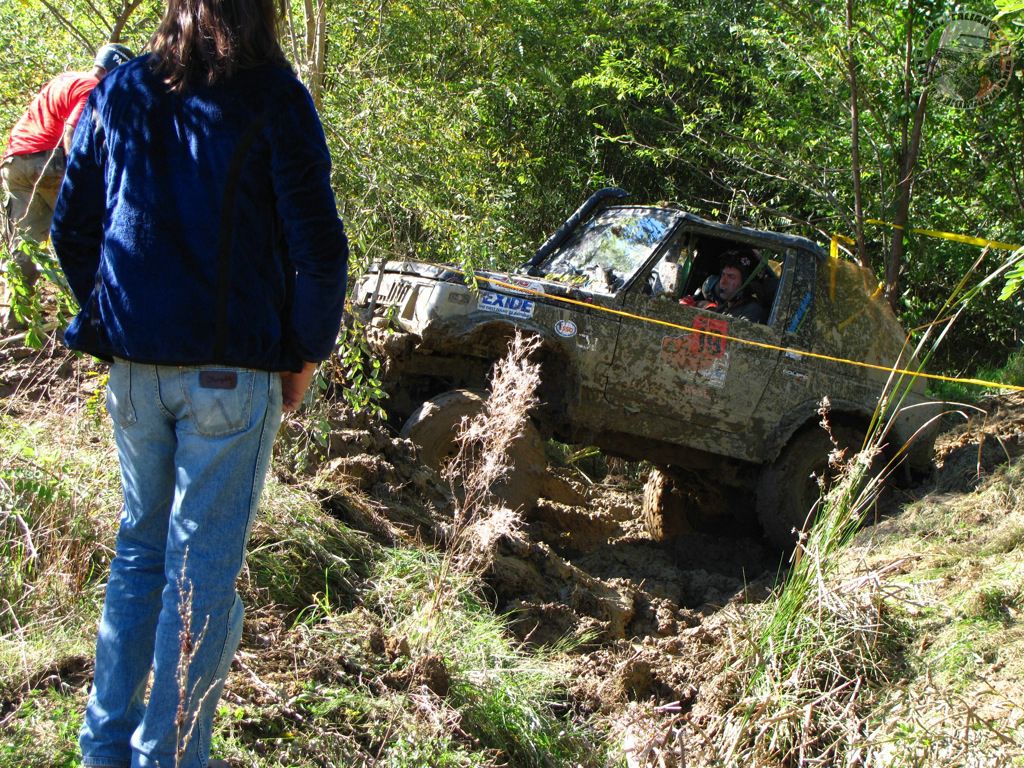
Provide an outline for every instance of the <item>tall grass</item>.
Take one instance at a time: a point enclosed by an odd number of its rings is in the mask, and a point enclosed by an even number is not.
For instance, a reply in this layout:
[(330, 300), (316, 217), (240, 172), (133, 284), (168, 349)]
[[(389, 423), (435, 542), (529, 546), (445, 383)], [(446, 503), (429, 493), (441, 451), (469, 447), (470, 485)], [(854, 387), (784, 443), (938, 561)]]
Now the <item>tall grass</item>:
[(498, 361), (493, 368), (489, 394), (480, 413), (464, 420), (457, 437), (458, 453), (442, 473), (453, 490), (455, 510), (452, 534), (448, 545), (449, 559), (454, 567), (463, 569), (479, 566), (480, 555), (486, 555), (495, 539), (519, 528), (518, 510), (506, 509), (494, 495), (494, 487), (507, 478), (512, 467), (507, 447), (523, 434), (524, 425), (529, 423), (529, 412), (537, 403), (536, 390), (540, 382), (540, 365), (529, 361), (529, 357), (540, 345), (539, 337), (526, 338), (517, 330), (509, 344), (506, 356)]
[(877, 441), (869, 441), (869, 447), (849, 459), (833, 454), (842, 478), (822, 498), (816, 522), (798, 544), (782, 591), (766, 610), (756, 615), (748, 628), (749, 654), (742, 659), (745, 681), (740, 697), (718, 724), (724, 744), (725, 764), (859, 766), (865, 715), (871, 704), (873, 686), (884, 681), (899, 667), (899, 640), (903, 632), (895, 613), (888, 609), (876, 581), (835, 584), (843, 548), (860, 527), (877, 496), (884, 478), (870, 469), (879, 450)]
[[(79, 632), (83, 617), (95, 614), (96, 593), (112, 554), (110, 544), (118, 515), (119, 487), (115, 461), (106, 446), (95, 441), (98, 429), (88, 418), (72, 423), (61, 415), (37, 406), (29, 419), (0, 413), (0, 563), (0, 635), (11, 637), (46, 626), (59, 635), (58, 626), (69, 623)], [(5, 657), (1, 676), (10, 673)]]

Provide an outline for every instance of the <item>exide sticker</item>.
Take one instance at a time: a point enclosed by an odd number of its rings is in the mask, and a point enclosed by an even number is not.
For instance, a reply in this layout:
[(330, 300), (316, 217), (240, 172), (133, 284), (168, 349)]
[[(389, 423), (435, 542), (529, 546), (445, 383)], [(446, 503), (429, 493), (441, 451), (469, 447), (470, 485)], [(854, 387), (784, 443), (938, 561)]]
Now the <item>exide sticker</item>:
[(577, 332), (577, 327), (575, 323), (570, 320), (563, 319), (558, 321), (554, 325), (554, 331), (560, 336), (566, 338), (570, 338), (575, 336)]
[(529, 318), (533, 316), (535, 304), (531, 300), (521, 296), (513, 296), (485, 291), (481, 291), (477, 309), (516, 318)]

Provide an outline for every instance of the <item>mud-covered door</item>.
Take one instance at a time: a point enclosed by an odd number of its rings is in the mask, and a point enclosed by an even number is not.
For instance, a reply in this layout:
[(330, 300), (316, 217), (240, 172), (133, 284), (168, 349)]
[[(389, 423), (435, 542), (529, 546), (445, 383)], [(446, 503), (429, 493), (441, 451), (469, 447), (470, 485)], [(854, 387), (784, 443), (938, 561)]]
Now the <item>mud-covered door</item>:
[(621, 318), (614, 310), (618, 308), (610, 297), (587, 297), (585, 303), (577, 299), (572, 304), (555, 300), (539, 299), (535, 301), (536, 309), (532, 322), (547, 343), (561, 350), (561, 359), (567, 361), (566, 368), (550, 372), (555, 375), (553, 380), (542, 382), (538, 394), (542, 402), (551, 403), (557, 401), (568, 410), (567, 419), (574, 423), (596, 423), (598, 429), (603, 428), (601, 404), (604, 386), (613, 359)]
[(624, 319), (606, 387), (606, 401), (637, 422), (641, 432), (655, 438), (743, 458), (757, 459), (763, 440), (759, 410), (766, 387), (779, 363), (782, 334), (774, 314), (764, 324), (679, 304), (678, 299), (652, 296), (639, 284), (625, 296), (624, 310), (638, 318)]

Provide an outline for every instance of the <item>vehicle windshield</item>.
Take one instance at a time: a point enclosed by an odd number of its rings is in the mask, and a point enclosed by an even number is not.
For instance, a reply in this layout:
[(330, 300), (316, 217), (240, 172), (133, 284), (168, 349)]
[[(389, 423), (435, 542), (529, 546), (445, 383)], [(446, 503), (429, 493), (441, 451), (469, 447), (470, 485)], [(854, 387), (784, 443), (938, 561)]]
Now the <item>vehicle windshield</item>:
[(612, 294), (619, 290), (644, 263), (665, 238), (676, 222), (678, 214), (671, 210), (644, 208), (616, 208), (601, 212), (576, 230), (566, 243), (539, 265), (540, 270), (547, 278), (570, 283), (590, 292)]

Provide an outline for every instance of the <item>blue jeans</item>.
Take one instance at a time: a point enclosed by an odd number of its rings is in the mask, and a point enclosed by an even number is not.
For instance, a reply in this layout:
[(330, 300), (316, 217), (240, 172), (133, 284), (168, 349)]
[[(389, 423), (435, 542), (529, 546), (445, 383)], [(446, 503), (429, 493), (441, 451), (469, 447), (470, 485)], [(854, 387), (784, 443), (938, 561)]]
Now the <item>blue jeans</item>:
[[(235, 587), (281, 417), (281, 382), (278, 373), (235, 368), (154, 366), (117, 360), (111, 368), (107, 394), (121, 466), (125, 501), (98, 634), (95, 676), (80, 737), (84, 765), (111, 768), (205, 768), (208, 759), (212, 719), (233, 656), (241, 637), (243, 609)], [(148, 702), (144, 698), (151, 668), (153, 673)]]

